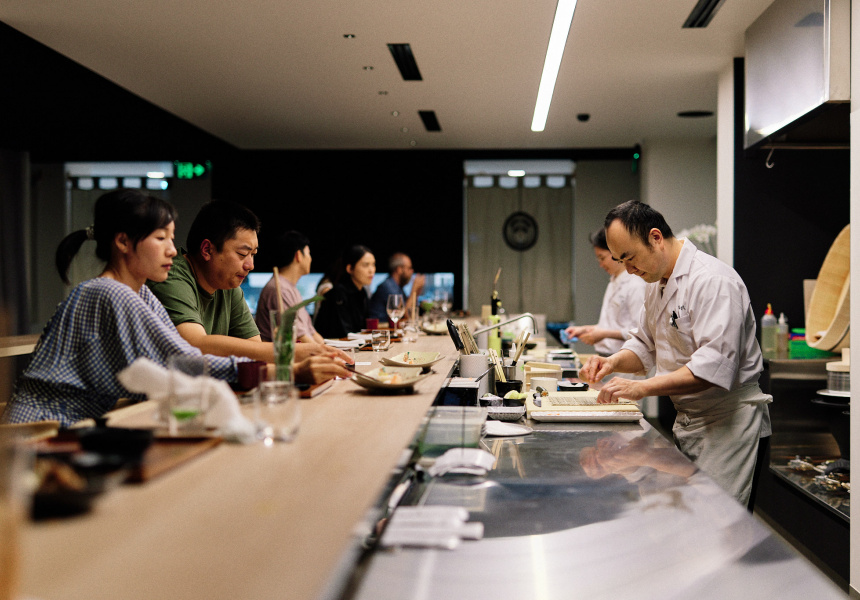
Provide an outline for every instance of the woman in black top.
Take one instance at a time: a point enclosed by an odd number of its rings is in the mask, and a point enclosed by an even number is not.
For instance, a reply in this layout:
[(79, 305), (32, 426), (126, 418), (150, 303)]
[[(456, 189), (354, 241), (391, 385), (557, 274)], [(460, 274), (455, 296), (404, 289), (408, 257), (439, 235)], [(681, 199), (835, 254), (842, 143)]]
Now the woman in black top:
[(317, 330), (323, 337), (331, 339), (345, 337), (348, 333), (361, 331), (365, 326), (369, 296), (364, 288), (371, 284), (376, 271), (375, 257), (366, 246), (357, 245), (349, 248), (344, 254), (342, 263), (344, 267), (337, 275), (332, 289), (325, 293), (324, 299), (319, 303), (318, 312), (314, 325)]

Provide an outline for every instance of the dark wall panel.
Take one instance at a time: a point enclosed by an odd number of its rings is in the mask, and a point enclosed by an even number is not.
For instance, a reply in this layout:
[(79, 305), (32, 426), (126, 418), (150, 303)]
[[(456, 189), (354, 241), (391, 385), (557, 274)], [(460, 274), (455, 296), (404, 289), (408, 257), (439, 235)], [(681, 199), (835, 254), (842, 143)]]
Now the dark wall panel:
[(804, 326), (803, 293), (803, 279), (816, 279), (827, 251), (850, 217), (849, 184), (849, 150), (776, 150), (770, 158), (774, 168), (765, 167), (768, 151), (743, 152), (744, 94), (743, 59), (735, 59), (735, 223), (734, 246), (735, 267), (747, 285), (755, 312), (760, 318), (769, 302), (776, 313), (785, 312), (791, 328)]

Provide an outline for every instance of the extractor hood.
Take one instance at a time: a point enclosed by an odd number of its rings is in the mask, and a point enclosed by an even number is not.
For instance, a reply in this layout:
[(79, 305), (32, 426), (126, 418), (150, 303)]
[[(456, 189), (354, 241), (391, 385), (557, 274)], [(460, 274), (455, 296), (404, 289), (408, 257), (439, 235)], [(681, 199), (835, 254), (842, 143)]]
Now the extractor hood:
[(745, 148), (774, 146), (811, 148), (818, 147), (847, 147), (849, 139), (850, 88), (850, 0), (777, 0), (747, 29), (745, 37)]

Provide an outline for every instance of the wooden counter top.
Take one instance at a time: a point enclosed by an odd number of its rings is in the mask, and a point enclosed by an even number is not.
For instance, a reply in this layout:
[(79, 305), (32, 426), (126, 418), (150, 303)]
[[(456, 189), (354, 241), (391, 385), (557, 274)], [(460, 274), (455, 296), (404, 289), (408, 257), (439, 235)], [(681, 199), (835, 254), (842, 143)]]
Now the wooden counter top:
[(38, 333), (34, 335), (6, 336), (0, 338), (0, 358), (23, 355), (32, 353), (40, 336)]
[[(415, 395), (372, 395), (350, 381), (337, 381), (332, 388), (316, 398), (302, 401), (302, 426), (296, 442), (266, 447), (261, 443), (245, 446), (226, 444), (144, 485), (125, 485), (100, 499), (90, 515), (25, 525), (22, 532), (22, 596), (44, 600), (153, 599), (301, 599), (318, 597), (350, 542), (352, 531), (381, 493), (405, 447), (409, 444), (457, 356), (448, 336), (422, 337), (417, 344), (394, 344), (387, 353), (357, 353), (356, 360), (374, 363), (359, 370), (375, 368), (380, 355), (394, 355), (408, 349), (442, 351), (447, 357), (434, 366), (435, 373), (416, 386)], [(122, 417), (110, 421), (112, 425), (122, 424)]]

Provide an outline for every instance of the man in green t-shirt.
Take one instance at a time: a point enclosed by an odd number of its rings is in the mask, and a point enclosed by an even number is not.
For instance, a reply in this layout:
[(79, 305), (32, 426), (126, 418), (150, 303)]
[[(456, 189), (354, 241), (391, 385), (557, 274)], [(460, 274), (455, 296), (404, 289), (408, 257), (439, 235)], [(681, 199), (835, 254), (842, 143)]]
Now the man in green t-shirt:
[[(254, 267), (254, 258), (258, 249), (259, 220), (250, 210), (239, 204), (226, 201), (211, 201), (200, 210), (189, 230), (187, 245), (174, 260), (167, 281), (149, 284), (150, 288), (163, 304), (182, 337), (205, 353), (221, 356), (242, 356), (269, 362), (273, 361), (273, 345), (262, 341), (259, 332), (239, 286)], [(301, 343), (296, 345), (295, 374), (299, 381), (320, 382), (336, 376), (347, 377), (351, 374), (342, 366), (346, 356), (339, 351), (320, 344)]]

